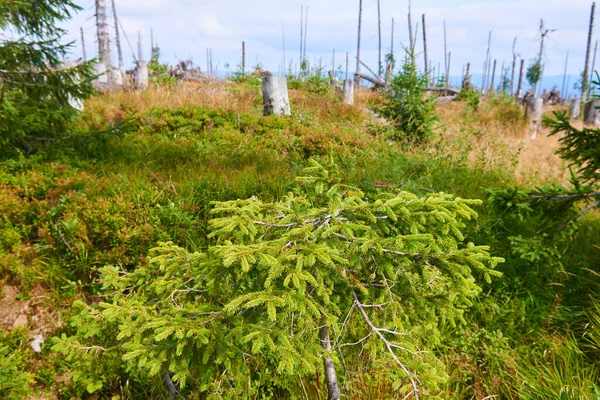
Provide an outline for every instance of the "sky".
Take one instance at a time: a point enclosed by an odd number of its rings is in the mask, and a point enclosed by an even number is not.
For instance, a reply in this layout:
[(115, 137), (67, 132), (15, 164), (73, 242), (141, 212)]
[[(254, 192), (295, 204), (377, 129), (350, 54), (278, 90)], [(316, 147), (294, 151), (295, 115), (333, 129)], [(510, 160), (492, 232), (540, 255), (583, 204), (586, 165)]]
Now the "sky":
[[(335, 49), (335, 65), (345, 69), (345, 59), (348, 52), (351, 72), (355, 70), (359, 0), (115, 0), (118, 14), (131, 46), (122, 38), (127, 68), (133, 64), (132, 48), (137, 49), (137, 35), (141, 33), (144, 59), (149, 57), (151, 30), (156, 44), (160, 47), (163, 61), (173, 64), (178, 60), (191, 60), (206, 70), (206, 48), (212, 48), (213, 64), (220, 73), (236, 70), (241, 62), (241, 42), (246, 41), (247, 67), (261, 63), (266, 70), (280, 71), (284, 56), (284, 37), (286, 62), (295, 65), (300, 57), (300, 30), (301, 6), (308, 7), (307, 58), (314, 65), (320, 62), (330, 70)], [(491, 59), (498, 59), (498, 72), (503, 62), (507, 68), (512, 62), (512, 41), (517, 37), (516, 53), (527, 62), (538, 55), (540, 44), (539, 24), (542, 18), (548, 29), (556, 29), (546, 37), (544, 60), (546, 76), (563, 75), (566, 56), (569, 50), (569, 74), (580, 74), (584, 66), (591, 0), (412, 0), (413, 30), (419, 23), (416, 50), (421, 68), (423, 46), (421, 16), (426, 13), (428, 53), (434, 67), (444, 64), (444, 20), (446, 24), (448, 50), (451, 54), (451, 75), (460, 76), (466, 63), (471, 63), (472, 74), (481, 73), (486, 55), (488, 35), (492, 30)], [(392, 18), (394, 18), (394, 52), (397, 59), (402, 59), (408, 40), (408, 0), (380, 0), (383, 50), (384, 54), (390, 51)], [(83, 27), (88, 57), (97, 55), (94, 0), (74, 0), (83, 10), (64, 26), (70, 31), (64, 40), (76, 42), (73, 49), (75, 59), (81, 56), (80, 27)], [(377, 0), (363, 0), (363, 19), (361, 59), (373, 69), (377, 69), (378, 49)], [(111, 11), (109, 6), (110, 31), (113, 39), (114, 31)], [(600, 38), (600, 26), (595, 36)], [(114, 49), (113, 60), (118, 59)]]

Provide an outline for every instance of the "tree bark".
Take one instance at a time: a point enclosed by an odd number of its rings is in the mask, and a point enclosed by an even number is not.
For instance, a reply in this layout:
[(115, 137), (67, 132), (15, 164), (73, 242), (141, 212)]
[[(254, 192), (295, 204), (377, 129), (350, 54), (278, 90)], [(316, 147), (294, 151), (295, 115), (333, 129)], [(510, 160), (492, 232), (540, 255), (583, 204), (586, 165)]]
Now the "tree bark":
[[(118, 20), (116, 8), (115, 4), (115, 0), (112, 0), (112, 5), (113, 15), (115, 27), (115, 40), (117, 48), (118, 53), (119, 65), (119, 70), (123, 71), (124, 69), (124, 65), (123, 54), (120, 40), (120, 36), (118, 24)], [(122, 79), (122, 74), (121, 76), (121, 81)]]
[[(334, 362), (330, 357), (326, 354), (323, 359), (325, 374), (326, 382), (328, 390), (328, 400), (339, 400), (340, 396)], [(320, 330), (320, 339), (322, 348), (324, 349), (326, 353), (330, 353), (332, 349), (329, 334), (329, 329), (324, 320), (322, 320), (323, 325)]]
[(307, 27), (308, 13), (309, 7), (307, 6), (306, 8), (304, 26), (304, 35), (303, 54), (303, 60), (307, 59), (306, 58), (306, 52), (307, 34)]
[(596, 4), (594, 1), (591, 8), (590, 22), (589, 27), (587, 45), (583, 78), (581, 92), (581, 97), (582, 101), (586, 98), (586, 94), (588, 86), (589, 67), (589, 63), (591, 48), (592, 41), (594, 20), (595, 14), (595, 8)]
[(491, 46), (491, 41), (492, 33), (490, 30), (488, 38), (488, 45), (486, 55), (486, 60), (484, 64), (484, 74), (482, 80), (482, 86), (481, 90), (483, 94), (485, 94), (487, 86), (487, 82), (489, 78), (489, 73), (488, 72), (491, 62), (490, 54)]
[(584, 115), (584, 124), (591, 127), (596, 128), (600, 126), (600, 100), (593, 100), (589, 101), (585, 104)]
[(444, 35), (444, 52), (445, 70), (446, 82), (446, 86), (448, 86), (448, 81), (449, 75), (448, 70), (449, 72), (448, 54), (447, 49), (447, 43), (446, 26), (446, 22), (444, 19), (443, 23)]
[(304, 13), (304, 6), (301, 6), (301, 14), (300, 33), (300, 52), (299, 59), (300, 65), (302, 65), (303, 57), (303, 33)]
[(467, 89), (471, 86), (470, 81), (470, 63), (467, 63), (465, 75), (463, 80), (462, 87), (463, 89)]
[(242, 76), (245, 76), (246, 68), (246, 56), (245, 41), (242, 41)]
[(344, 103), (349, 105), (353, 105), (354, 103), (354, 81), (352, 80), (347, 79), (344, 81), (343, 92)]
[(570, 119), (576, 120), (580, 117), (581, 101), (576, 98), (572, 100), (570, 105), (569, 112)]
[(520, 73), (519, 77), (518, 86), (516, 94), (516, 98), (519, 98), (521, 94), (523, 81), (525, 65), (525, 60), (523, 59), (521, 59)]
[(514, 86), (516, 67), (516, 60), (517, 56), (515, 50), (516, 47), (517, 37), (515, 37), (513, 44), (512, 50), (513, 56), (512, 70), (511, 75), (510, 92), (511, 96), (514, 96)]
[(137, 62), (136, 73), (136, 87), (139, 89), (146, 89), (148, 86), (149, 71), (148, 70), (148, 63), (145, 61), (141, 60)]
[[(359, 8), (358, 29), (357, 50), (357, 56), (356, 71), (355, 69), (356, 74), (360, 74), (360, 58), (361, 42), (361, 38), (362, 16), (362, 0), (359, 0)], [(359, 82), (357, 79), (357, 87), (359, 86)]]
[(564, 73), (563, 78), (562, 88), (561, 93), (561, 97), (564, 99), (568, 98), (567, 93), (566, 81), (568, 68), (569, 55), (569, 51), (567, 51), (567, 55), (566, 56)]
[(81, 37), (81, 41), (83, 60), (85, 62), (87, 62), (87, 57), (85, 43), (84, 32), (82, 26), (80, 29)]
[(590, 97), (591, 91), (591, 87), (592, 87), (591, 83), (593, 82), (594, 78), (595, 65), (596, 61), (597, 51), (598, 45), (598, 41), (596, 40), (594, 48), (594, 53), (592, 60), (592, 67), (590, 73), (590, 78), (589, 82), (590, 82), (588, 89), (588, 98)]
[(378, 18), (378, 67), (379, 75), (383, 75), (382, 53), (382, 44), (381, 23), (381, 13), (380, 0), (377, 0)]
[(111, 71), (112, 66), (111, 57), (108, 27), (106, 7), (106, 0), (96, 0), (96, 19), (98, 40), (99, 60), (105, 67), (107, 74)]
[(530, 98), (526, 100), (526, 106), (525, 115), (530, 125), (532, 131), (531, 136), (532, 139), (536, 139), (537, 133), (541, 127), (543, 106), (543, 98)]
[(447, 87), (451, 87), (450, 80), (450, 76), (451, 58), (451, 52), (449, 52), (448, 55), (447, 59), (448, 65), (447, 63), (446, 78), (446, 85)]
[(414, 39), (412, 27), (411, 3), (411, 0), (409, 0), (408, 20), (409, 38), (410, 50), (411, 50), (410, 54), (411, 58), (411, 64), (414, 65)]
[(269, 75), (265, 75), (262, 79), (262, 89), (264, 104), (264, 115), (269, 116), (267, 115), (287, 116), (291, 115), (291, 111), (286, 78), (284, 77)]
[(422, 16), (422, 20), (423, 28), (422, 26), (423, 31), (424, 61), (425, 74), (427, 77), (430, 71), (428, 70), (429, 66), (428, 56), (427, 47), (426, 23), (426, 17), (424, 13)]
[(494, 83), (495, 85), (495, 77), (497, 62), (497, 60), (494, 60), (493, 66), (493, 70), (491, 78), (490, 93), (494, 93), (495, 88)]

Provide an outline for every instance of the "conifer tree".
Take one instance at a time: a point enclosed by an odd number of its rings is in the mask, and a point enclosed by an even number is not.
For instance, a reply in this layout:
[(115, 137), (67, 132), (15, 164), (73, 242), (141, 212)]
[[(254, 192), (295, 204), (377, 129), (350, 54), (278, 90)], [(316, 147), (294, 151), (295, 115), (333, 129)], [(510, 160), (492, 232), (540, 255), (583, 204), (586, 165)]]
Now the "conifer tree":
[[(151, 376), (164, 375), (172, 393), (191, 387), (211, 398), (252, 398), (267, 386), (276, 392), (301, 393), (300, 379), (310, 379), (325, 364), (343, 385), (338, 390), (343, 392), (344, 377), (354, 366), (367, 363), (369, 367), (388, 370), (398, 392), (410, 399), (428, 395), (444, 378), (444, 371), (432, 351), (440, 339), (439, 325), (461, 321), (464, 310), (480, 291), (475, 278), (487, 280), (500, 274), (493, 269), (501, 259), (490, 256), (488, 247), (465, 243), (461, 228), (477, 215), (470, 206), (481, 203), (441, 193), (420, 197), (400, 190), (368, 195), (357, 188), (343, 184), (332, 156), (324, 166), (313, 159), (306, 175), (298, 178), (298, 189), (277, 202), (263, 202), (256, 198), (214, 203), (210, 237), (215, 242), (204, 252), (191, 253), (168, 242), (151, 251), (149, 265), (128, 273), (114, 266), (101, 269), (105, 288), (114, 290), (113, 300), (100, 304), (101, 313), (94, 314), (101, 324), (118, 325), (118, 337), (131, 368)], [(339, 398), (337, 383), (327, 381), (331, 399)]]
[(90, 64), (83, 63), (73, 67), (61, 67), (64, 58), (68, 55), (70, 44), (61, 43), (62, 37), (66, 33), (64, 29), (57, 27), (57, 23), (67, 20), (71, 17), (71, 13), (79, 9), (71, 0), (30, 0), (26, 1), (4, 1), (0, 3), (0, 83), (0, 144), (7, 144), (31, 136), (51, 137), (59, 134), (64, 135), (68, 125), (77, 112), (69, 104), (70, 99), (84, 99), (92, 93), (90, 79), (93, 75)]

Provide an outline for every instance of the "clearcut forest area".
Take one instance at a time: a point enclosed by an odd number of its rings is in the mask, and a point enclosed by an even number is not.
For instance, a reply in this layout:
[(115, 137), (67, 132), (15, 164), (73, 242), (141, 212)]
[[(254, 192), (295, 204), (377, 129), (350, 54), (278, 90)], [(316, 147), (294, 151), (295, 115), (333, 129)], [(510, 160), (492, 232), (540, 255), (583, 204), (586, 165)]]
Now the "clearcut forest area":
[(409, 14), (410, 41), (382, 56), (379, 24), (379, 66), (360, 58), (363, 1), (359, 0), (357, 68), (339, 53), (340, 67), (305, 57), (308, 8), (302, 7), (300, 62), (281, 63), (280, 72), (246, 62), (246, 41), (235, 72), (218, 72), (218, 62), (208, 50), (206, 68), (188, 60), (170, 64), (152, 38), (150, 61), (144, 61), (141, 46), (131, 70), (125, 69), (120, 41), (127, 34), (117, 16), (119, 2), (94, 1), (98, 54), (73, 55), (76, 44), (65, 45), (66, 25), (80, 8), (69, 0), (4, 1), (0, 1), (0, 399), (600, 399), (600, 114), (593, 54), (595, 5), (580, 20), (585, 27), (588, 58), (574, 97), (569, 83), (548, 92), (543, 85), (547, 39), (560, 33), (541, 23), (535, 43), (541, 47), (531, 62), (513, 52), (504, 67), (487, 52), (483, 76), (476, 78), (469, 63), (456, 83), (451, 81), (450, 54), (444, 50), (446, 67), (434, 72), (427, 61), (426, 18)]

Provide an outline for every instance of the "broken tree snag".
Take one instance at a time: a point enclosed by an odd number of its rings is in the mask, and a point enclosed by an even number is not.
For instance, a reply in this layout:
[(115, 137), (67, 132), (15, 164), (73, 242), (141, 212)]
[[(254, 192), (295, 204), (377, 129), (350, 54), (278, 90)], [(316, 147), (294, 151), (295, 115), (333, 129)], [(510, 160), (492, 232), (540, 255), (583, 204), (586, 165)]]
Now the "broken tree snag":
[(324, 322), (320, 330), (320, 337), (321, 345), (325, 353), (323, 357), (323, 361), (324, 365), (326, 382), (328, 391), (328, 400), (339, 400), (340, 396), (334, 362), (329, 355), (332, 349), (329, 333), (329, 328)]
[(530, 127), (532, 131), (531, 138), (534, 139), (537, 137), (537, 133), (541, 127), (542, 120), (543, 102), (543, 98), (528, 98), (525, 103), (526, 104), (525, 115), (529, 123)]
[(291, 115), (291, 111), (286, 78), (279, 76), (274, 76), (270, 74), (264, 74), (262, 78), (262, 90), (264, 102), (264, 116), (273, 115), (281, 116), (283, 115), (287, 116)]
[(520, 98), (522, 90), (523, 79), (524, 75), (525, 60), (523, 59), (521, 59), (520, 71), (518, 84), (517, 91), (515, 96), (517, 99)]
[(95, 69), (95, 73), (97, 76), (95, 80), (95, 83), (104, 84), (108, 84), (108, 79), (106, 67), (103, 63), (96, 63), (94, 66)]
[(347, 79), (344, 81), (343, 92), (344, 103), (349, 105), (353, 105), (354, 103), (354, 81)]
[(600, 127), (600, 100), (593, 100), (589, 101), (585, 104), (584, 113), (584, 124), (587, 126), (596, 127)]
[(569, 110), (569, 115), (571, 119), (578, 119), (580, 115), (581, 103), (582, 102), (578, 99), (576, 98), (571, 101), (571, 102)]
[(148, 64), (146, 61), (141, 61), (141, 60), (137, 62), (136, 73), (136, 88), (141, 89), (146, 89), (148, 86), (149, 77)]

